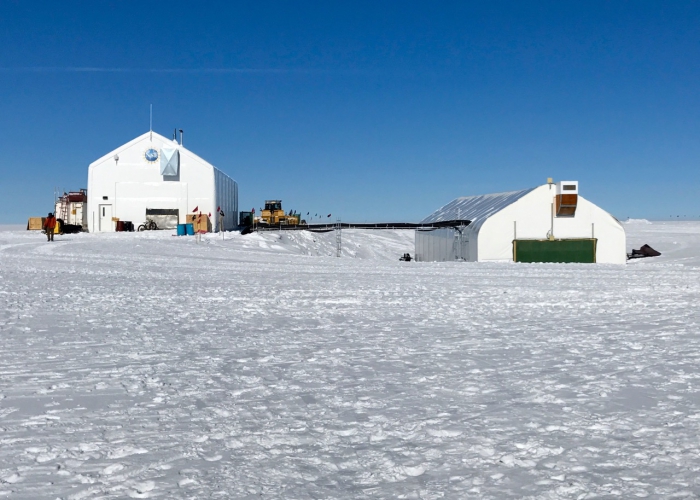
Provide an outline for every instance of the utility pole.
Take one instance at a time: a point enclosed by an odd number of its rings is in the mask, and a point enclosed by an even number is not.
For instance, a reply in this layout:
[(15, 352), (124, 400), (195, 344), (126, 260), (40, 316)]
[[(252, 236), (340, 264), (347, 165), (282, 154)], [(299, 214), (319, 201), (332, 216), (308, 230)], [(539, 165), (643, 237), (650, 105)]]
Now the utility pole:
[(222, 240), (225, 240), (224, 220), (224, 212), (221, 210), (219, 210), (219, 231), (221, 232), (222, 236)]
[(337, 217), (336, 224), (336, 241), (337, 257), (341, 257), (342, 253), (342, 234), (341, 219)]

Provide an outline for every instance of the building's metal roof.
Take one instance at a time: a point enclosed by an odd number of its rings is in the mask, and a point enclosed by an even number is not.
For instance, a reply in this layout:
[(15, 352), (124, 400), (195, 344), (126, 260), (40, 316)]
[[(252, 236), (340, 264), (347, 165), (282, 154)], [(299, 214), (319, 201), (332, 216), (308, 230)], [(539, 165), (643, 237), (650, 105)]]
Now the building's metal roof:
[(430, 223), (451, 220), (467, 220), (471, 221), (470, 226), (477, 228), (489, 217), (531, 192), (537, 188), (531, 188), (526, 190), (462, 197), (456, 199), (439, 209), (421, 221), (423, 223)]

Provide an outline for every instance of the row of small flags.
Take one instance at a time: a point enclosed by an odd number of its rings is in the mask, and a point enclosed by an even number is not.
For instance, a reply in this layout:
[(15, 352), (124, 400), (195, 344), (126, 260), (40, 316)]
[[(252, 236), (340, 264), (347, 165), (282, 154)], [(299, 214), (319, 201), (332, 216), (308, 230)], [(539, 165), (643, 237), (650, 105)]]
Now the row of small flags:
[[(199, 219), (200, 219), (202, 215), (201, 210), (200, 212), (198, 206), (196, 206), (195, 209), (192, 210), (192, 213), (196, 214), (199, 211), (198, 220)], [(221, 208), (219, 205), (217, 208), (217, 213), (221, 213)], [(210, 211), (208, 214), (208, 215), (210, 219), (212, 215)]]
[[(314, 216), (312, 217), (322, 217), (322, 214), (319, 216), (319, 214), (314, 214)], [(332, 214), (329, 214), (325, 217), (330, 218)], [(307, 212), (307, 216), (310, 216), (310, 212)], [(294, 213), (293, 211), (292, 213)]]

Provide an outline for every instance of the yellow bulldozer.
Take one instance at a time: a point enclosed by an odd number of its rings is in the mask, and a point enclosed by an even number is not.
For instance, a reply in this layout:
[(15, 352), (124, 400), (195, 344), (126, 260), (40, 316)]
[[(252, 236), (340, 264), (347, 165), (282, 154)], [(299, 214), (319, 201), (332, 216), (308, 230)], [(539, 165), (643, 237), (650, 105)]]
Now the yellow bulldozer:
[(298, 225), (305, 222), (300, 220), (300, 214), (291, 212), (287, 215), (282, 208), (282, 200), (265, 200), (265, 206), (256, 222), (259, 223), (271, 225)]

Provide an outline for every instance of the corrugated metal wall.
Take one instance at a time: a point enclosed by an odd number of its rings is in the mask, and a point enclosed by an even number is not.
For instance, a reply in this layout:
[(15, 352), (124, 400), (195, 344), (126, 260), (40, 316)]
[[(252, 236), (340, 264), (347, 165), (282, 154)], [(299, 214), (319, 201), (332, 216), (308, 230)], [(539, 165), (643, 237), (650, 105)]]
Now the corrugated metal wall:
[[(218, 169), (215, 169), (216, 202), (216, 206), (220, 206), (225, 215), (224, 220), (224, 230), (231, 230), (237, 226), (238, 218), (238, 187), (237, 182), (232, 179)], [(213, 222), (218, 229), (218, 214), (213, 214)]]
[(446, 261), (465, 260), (469, 260), (468, 232), (466, 230), (460, 239), (458, 231), (452, 228), (446, 228), (429, 231), (416, 231), (415, 242), (415, 257), (417, 261), (436, 261), (441, 262)]

